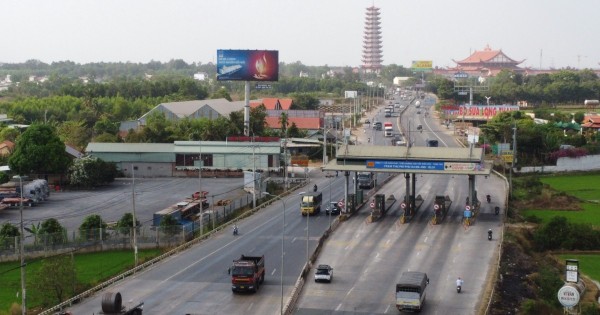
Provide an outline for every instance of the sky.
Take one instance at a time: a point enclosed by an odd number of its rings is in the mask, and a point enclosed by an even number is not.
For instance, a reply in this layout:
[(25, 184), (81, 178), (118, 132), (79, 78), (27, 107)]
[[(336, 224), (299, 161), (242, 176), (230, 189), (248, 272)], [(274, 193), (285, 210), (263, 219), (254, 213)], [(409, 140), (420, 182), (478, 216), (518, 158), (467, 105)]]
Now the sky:
[(600, 68), (600, 19), (597, 13), (600, 3), (595, 0), (388, 0), (110, 0), (0, 0), (0, 62), (19, 63), (34, 59), (47, 63), (69, 60), (78, 63), (103, 62), (148, 62), (181, 59), (189, 63), (216, 63), (216, 50), (221, 49), (279, 50), (279, 62), (293, 63), (298, 61), (308, 66), (360, 66), (366, 8), (374, 5), (380, 8), (384, 65), (394, 64), (410, 67), (412, 60), (431, 60), (434, 67), (451, 67), (456, 65), (454, 61), (467, 58), (472, 52), (486, 48), (500, 49), (511, 58), (522, 62), (521, 67), (544, 68)]

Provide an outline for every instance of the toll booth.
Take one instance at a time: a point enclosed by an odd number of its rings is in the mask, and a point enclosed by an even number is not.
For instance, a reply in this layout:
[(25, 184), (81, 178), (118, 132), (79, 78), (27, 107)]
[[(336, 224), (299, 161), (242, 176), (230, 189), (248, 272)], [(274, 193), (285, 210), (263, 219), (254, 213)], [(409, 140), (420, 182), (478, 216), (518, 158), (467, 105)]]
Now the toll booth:
[(347, 211), (351, 213), (354, 213), (356, 209), (356, 194), (348, 194), (348, 198), (347, 203), (348, 201), (347, 207)]
[(385, 199), (385, 194), (376, 194), (374, 197), (374, 204), (375, 204), (371, 212), (371, 220), (374, 221), (378, 219), (384, 215), (386, 210)]

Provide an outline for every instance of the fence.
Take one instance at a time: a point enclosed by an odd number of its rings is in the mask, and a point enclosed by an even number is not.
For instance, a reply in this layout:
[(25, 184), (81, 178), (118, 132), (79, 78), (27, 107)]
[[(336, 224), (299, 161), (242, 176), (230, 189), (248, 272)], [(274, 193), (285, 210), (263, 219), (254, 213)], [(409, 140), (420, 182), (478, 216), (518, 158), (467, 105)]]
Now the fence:
[[(24, 253), (26, 258), (44, 257), (54, 254), (72, 251), (98, 251), (120, 249), (128, 249), (133, 247), (133, 228), (126, 228), (110, 227), (87, 230), (65, 230), (61, 233), (36, 235), (31, 234), (25, 236)], [(155, 226), (143, 224), (136, 229), (136, 241), (138, 248), (157, 248), (177, 246), (221, 225), (235, 216), (236, 212), (245, 207), (253, 205), (252, 195), (246, 195), (235, 199), (228, 199), (225, 203), (221, 200), (220, 205), (213, 205), (216, 201), (218, 204), (220, 200), (211, 200), (213, 206), (203, 212), (203, 216), (197, 215), (195, 219), (184, 222), (180, 225), (170, 226)], [(14, 261), (19, 259), (19, 237), (0, 237), (0, 261)]]

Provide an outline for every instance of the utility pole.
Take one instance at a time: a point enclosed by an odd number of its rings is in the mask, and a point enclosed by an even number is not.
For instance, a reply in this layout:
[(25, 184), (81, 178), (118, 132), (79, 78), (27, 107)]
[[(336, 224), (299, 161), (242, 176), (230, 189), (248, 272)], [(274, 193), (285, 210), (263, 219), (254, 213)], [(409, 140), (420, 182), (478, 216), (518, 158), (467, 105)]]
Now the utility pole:
[(20, 266), (21, 274), (22, 304), (21, 308), (22, 312), (22, 315), (27, 315), (26, 302), (26, 276), (25, 271), (24, 248), (24, 240), (25, 242), (24, 234), (23, 211), (23, 185), (22, 180), (23, 180), (21, 175), (19, 175), (20, 189)]
[(134, 255), (134, 259), (135, 265), (137, 268), (138, 262), (138, 255), (137, 238), (136, 231), (137, 227), (136, 220), (135, 193), (135, 176), (134, 172), (135, 172), (133, 164), (131, 165), (132, 171), (132, 210), (133, 224), (132, 222), (133, 230), (133, 239)]

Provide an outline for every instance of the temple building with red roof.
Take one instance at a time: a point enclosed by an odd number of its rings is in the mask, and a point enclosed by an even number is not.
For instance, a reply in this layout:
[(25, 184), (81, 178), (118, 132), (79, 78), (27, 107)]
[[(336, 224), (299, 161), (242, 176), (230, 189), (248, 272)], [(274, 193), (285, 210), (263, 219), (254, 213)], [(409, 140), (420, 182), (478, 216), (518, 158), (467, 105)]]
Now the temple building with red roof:
[(457, 72), (466, 73), (471, 76), (482, 77), (491, 77), (496, 75), (503, 70), (509, 70), (515, 72), (525, 73), (527, 69), (519, 67), (519, 64), (525, 61), (525, 59), (518, 61), (509, 57), (501, 50), (492, 50), (488, 44), (483, 50), (474, 52), (468, 57), (459, 61), (453, 60), (457, 65), (454, 67), (450, 67), (445, 69), (437, 68), (434, 69), (434, 73), (439, 75), (452, 76)]

